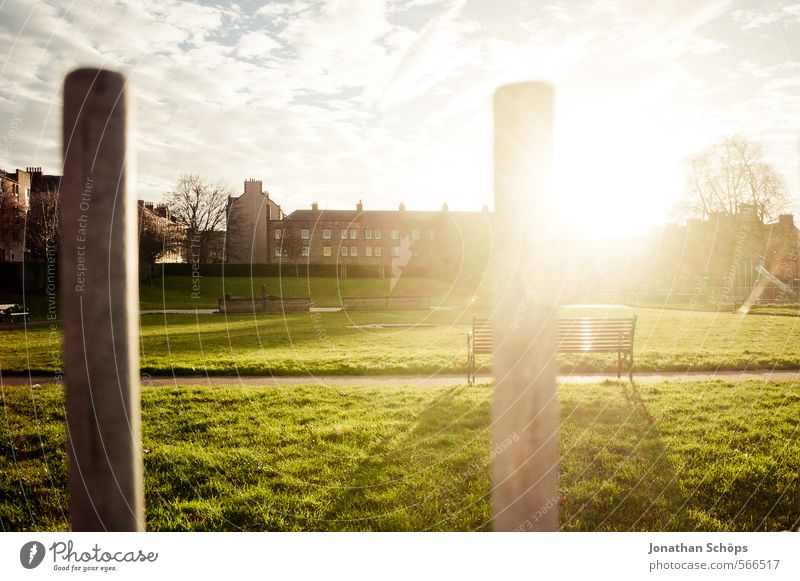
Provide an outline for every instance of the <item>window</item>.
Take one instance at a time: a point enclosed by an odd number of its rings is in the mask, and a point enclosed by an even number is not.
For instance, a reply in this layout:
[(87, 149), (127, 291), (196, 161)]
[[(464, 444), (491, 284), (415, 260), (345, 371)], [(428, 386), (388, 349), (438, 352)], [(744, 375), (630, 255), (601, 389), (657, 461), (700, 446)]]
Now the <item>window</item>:
[(346, 229), (341, 229), (341, 239), (347, 239), (348, 235), (348, 230)]
[(282, 231), (279, 229), (275, 229), (274, 234), (274, 239), (276, 240), (280, 240), (282, 237)]
[(374, 239), (377, 240), (381, 240), (382, 236), (382, 231), (380, 230), (375, 230), (374, 233)]
[(400, 251), (399, 253), (400, 249), (399, 246), (392, 246), (391, 249), (391, 253), (392, 257), (399, 257)]
[(304, 257), (309, 257), (310, 255), (310, 247), (308, 246), (303, 246), (302, 249), (302, 254), (300, 254)]
[(329, 246), (324, 246), (323, 249), (323, 256), (326, 257), (330, 257), (332, 254), (331, 247)]
[(350, 239), (357, 239), (357, 230), (355, 229), (350, 229)]
[(341, 256), (346, 257), (348, 256), (348, 247), (346, 246), (342, 246), (340, 252), (341, 252)]
[(332, 230), (330, 229), (323, 229), (322, 235), (323, 233), (323, 239), (330, 240), (332, 236)]
[(397, 230), (391, 230), (391, 239), (394, 240), (398, 240), (399, 238), (399, 231)]
[(371, 246), (367, 246), (366, 248), (365, 246), (365, 256), (368, 257), (372, 257), (373, 254)]
[(436, 231), (434, 230), (430, 230), (428, 234), (429, 241), (430, 240), (435, 240), (436, 238)]
[(364, 235), (365, 239), (370, 240), (372, 239), (372, 230), (368, 230), (370, 229), (364, 231)]
[(282, 252), (281, 248), (275, 248), (274, 251), (274, 255), (279, 258), (282, 256)]
[(357, 247), (353, 246), (354, 247), (350, 247), (350, 256), (355, 257), (358, 255), (358, 251)]
[(301, 238), (304, 240), (308, 240), (310, 237), (310, 233), (309, 229), (301, 229)]
[(381, 247), (375, 247), (374, 250), (374, 256), (379, 257), (381, 256)]
[(418, 230), (412, 230), (412, 240), (419, 240), (420, 238), (420, 231)]

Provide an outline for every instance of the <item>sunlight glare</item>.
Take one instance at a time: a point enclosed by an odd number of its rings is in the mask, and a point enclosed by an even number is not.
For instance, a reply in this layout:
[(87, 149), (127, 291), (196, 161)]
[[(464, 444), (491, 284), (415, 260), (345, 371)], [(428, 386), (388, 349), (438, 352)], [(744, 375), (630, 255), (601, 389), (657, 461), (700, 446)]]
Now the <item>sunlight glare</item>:
[(655, 226), (669, 222), (671, 209), (682, 183), (682, 161), (676, 138), (658, 126), (658, 121), (617, 106), (597, 106), (564, 112), (558, 116), (555, 129), (554, 174), (553, 190), (560, 219), (566, 228), (581, 236), (593, 239), (618, 237), (643, 233)]

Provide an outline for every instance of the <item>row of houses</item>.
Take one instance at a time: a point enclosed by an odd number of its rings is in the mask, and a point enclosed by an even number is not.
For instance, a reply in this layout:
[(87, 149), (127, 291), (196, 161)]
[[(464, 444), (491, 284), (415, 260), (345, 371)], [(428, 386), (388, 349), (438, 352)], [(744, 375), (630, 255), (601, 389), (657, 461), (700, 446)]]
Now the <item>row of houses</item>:
[[(481, 275), (492, 260), (493, 220), (487, 208), (477, 212), (451, 212), (446, 203), (437, 211), (413, 211), (400, 204), (396, 210), (369, 210), (360, 199), (351, 209), (324, 209), (313, 203), (311, 207), (286, 213), (264, 188), (261, 180), (247, 179), (241, 195), (227, 199), (227, 229), (205, 237), (209, 246), (204, 252), (204, 261), (232, 264), (301, 265), (334, 267), (345, 276), (348, 267), (357, 267), (361, 273), (387, 276), (398, 269), (426, 276)], [(796, 288), (800, 274), (800, 233), (791, 214), (783, 214), (773, 223), (762, 223), (751, 205), (742, 204), (735, 215), (713, 214), (706, 220), (689, 219), (685, 225), (669, 225), (649, 234), (636, 245), (626, 241), (594, 244), (578, 257), (584, 278), (599, 281), (620, 278), (636, 285), (636, 277), (645, 277), (657, 286), (696, 285), (699, 276), (713, 284), (750, 289), (757, 281), (759, 267)], [(60, 176), (43, 174), (40, 168), (30, 167), (12, 172), (1, 171), (3, 219), (24, 215), (37, 195), (58, 189)], [(182, 233), (182, 227), (166, 205), (139, 201), (140, 221), (147, 218), (165, 228)], [(0, 261), (20, 262), (28, 259), (23, 241), (0, 236)], [(162, 256), (160, 262), (198, 262), (189, 243)]]
[(229, 199), (226, 262), (234, 264), (253, 263), (280, 264), (337, 265), (344, 271), (349, 266), (356, 266), (386, 277), (390, 269), (402, 266), (406, 272), (413, 270), (422, 275), (442, 270), (461, 270), (468, 274), (478, 274), (484, 270), (491, 252), (491, 222), (488, 207), (479, 212), (453, 212), (444, 204), (440, 211), (413, 211), (400, 204), (397, 210), (366, 210), (361, 199), (349, 210), (320, 208), (316, 202), (308, 209), (299, 209), (286, 214), (264, 189), (261, 180), (245, 180), (243, 195)]
[(758, 217), (756, 206), (742, 203), (735, 214), (713, 213), (706, 220), (690, 219), (683, 225), (670, 225), (664, 229), (657, 252), (651, 256), (664, 272), (673, 274), (674, 281), (682, 283), (701, 276), (715, 284), (722, 284), (741, 293), (755, 285), (760, 278), (772, 281), (765, 273), (794, 288), (798, 287), (800, 272), (800, 233), (791, 214), (781, 214), (775, 221), (764, 223)]
[[(479, 274), (484, 271), (491, 253), (491, 220), (487, 207), (479, 212), (453, 212), (444, 204), (440, 211), (413, 211), (400, 204), (396, 210), (365, 210), (361, 199), (350, 210), (322, 209), (315, 203), (308, 209), (299, 209), (287, 214), (264, 188), (261, 180), (249, 179), (244, 182), (243, 194), (229, 197), (227, 208), (227, 230), (204, 235), (203, 261), (233, 264), (301, 265), (336, 267), (343, 276), (349, 267), (358, 267), (362, 273), (386, 277), (393, 270), (415, 271), (419, 274)], [(40, 168), (29, 168), (12, 173), (0, 170), (6, 195), (2, 200), (6, 208), (13, 207), (15, 214), (23, 218), (30, 208), (30, 198), (41, 191), (58, 191), (60, 176), (43, 174)], [(157, 224), (160, 228), (181, 231), (183, 227), (166, 205), (139, 200), (140, 225), (145, 222)], [(22, 262), (30, 259), (22, 239), (5, 242), (0, 241), (0, 262)], [(191, 245), (187, 242), (159, 257), (160, 262), (198, 262)]]

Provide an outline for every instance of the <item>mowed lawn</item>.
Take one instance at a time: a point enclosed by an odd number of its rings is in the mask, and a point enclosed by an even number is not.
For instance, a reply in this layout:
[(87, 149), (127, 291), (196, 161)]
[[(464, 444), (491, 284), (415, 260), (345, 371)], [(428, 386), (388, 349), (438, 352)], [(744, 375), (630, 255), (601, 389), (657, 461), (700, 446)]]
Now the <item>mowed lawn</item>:
[(152, 285), (144, 284), (140, 285), (140, 305), (142, 309), (167, 309), (218, 308), (218, 299), (226, 295), (245, 297), (261, 297), (261, 284), (266, 282), (268, 294), (290, 298), (299, 297), (309, 297), (316, 307), (341, 306), (341, 297), (385, 296), (391, 294), (397, 296), (430, 296), (433, 304), (450, 304), (461, 305), (475, 294), (481, 281), (462, 281), (451, 283), (426, 278), (402, 277), (396, 281), (395, 287), (390, 289), (390, 278), (354, 278), (289, 276), (277, 277), (250, 277), (214, 276), (195, 278), (184, 276), (167, 276), (153, 280)]
[[(490, 388), (486, 386), (442, 388), (220, 387), (143, 388), (143, 434), (147, 528), (151, 530), (484, 530), (490, 529)], [(561, 522), (563, 530), (795, 530), (800, 524), (800, 429), (800, 382), (705, 382), (696, 383), (561, 385), (561, 462), (560, 488)], [(0, 529), (5, 530), (65, 530), (68, 525), (64, 421), (62, 390), (57, 386), (3, 387), (0, 420)]]
[[(454, 311), (361, 312), (345, 313), (302, 313), (286, 315), (142, 315), (141, 320), (141, 364), (144, 374), (202, 374), (221, 375), (354, 374), (463, 373), (466, 366), (466, 337), (474, 311), (462, 309)], [(648, 309), (634, 309), (638, 316), (635, 345), (635, 367), (638, 372), (779, 369), (800, 369), (800, 317), (789, 316)], [(56, 374), (60, 368), (61, 330), (41, 325), (28, 328), (0, 328), (0, 372), (11, 373)], [(562, 372), (606, 372), (616, 369), (615, 354), (561, 358)], [(489, 366), (489, 357), (482, 357), (482, 364)]]

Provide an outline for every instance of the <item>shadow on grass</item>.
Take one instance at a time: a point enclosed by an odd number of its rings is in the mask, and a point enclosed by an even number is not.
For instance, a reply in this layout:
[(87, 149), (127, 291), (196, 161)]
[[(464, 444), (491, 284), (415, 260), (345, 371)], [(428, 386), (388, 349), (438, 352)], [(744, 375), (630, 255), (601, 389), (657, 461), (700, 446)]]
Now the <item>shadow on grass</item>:
[[(333, 493), (333, 498), (326, 510), (326, 529), (335, 522), (334, 530), (416, 531), (427, 530), (481, 530), (487, 527), (490, 511), (489, 499), (490, 481), (488, 449), (489, 433), (489, 389), (486, 399), (478, 403), (473, 399), (461, 397), (463, 387), (448, 389), (433, 400), (418, 414), (410, 428), (377, 444), (351, 471), (348, 483)], [(343, 520), (341, 515), (352, 514), (353, 519)]]
[[(563, 530), (593, 531), (600, 530), (661, 530), (667, 522), (669, 530), (684, 530), (687, 523), (677, 510), (682, 501), (677, 472), (669, 458), (655, 419), (635, 383), (608, 381), (591, 389), (593, 393), (575, 397), (568, 393), (562, 397), (562, 468), (561, 485), (564, 501), (561, 516)], [(598, 391), (598, 387), (605, 390), (615, 390), (611, 395)]]

